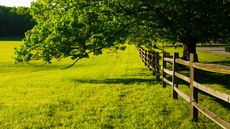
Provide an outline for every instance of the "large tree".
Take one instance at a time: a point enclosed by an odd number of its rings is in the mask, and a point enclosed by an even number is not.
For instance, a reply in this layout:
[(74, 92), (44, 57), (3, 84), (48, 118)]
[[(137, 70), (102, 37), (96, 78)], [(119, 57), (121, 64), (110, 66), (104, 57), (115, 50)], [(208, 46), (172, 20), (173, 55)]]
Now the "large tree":
[(30, 9), (32, 14), (34, 18), (37, 22), (37, 24), (32, 30), (28, 31), (21, 47), (15, 51), (16, 55), (15, 58), (17, 62), (28, 62), (28, 61), (41, 59), (50, 64), (53, 58), (59, 59), (65, 57), (69, 57), (75, 60), (73, 64), (77, 62), (80, 59), (89, 57), (89, 53), (93, 53), (95, 55), (101, 54), (103, 48), (109, 48), (113, 47), (117, 49), (121, 47), (121, 45), (125, 40), (124, 38), (126, 33), (124, 29), (125, 27), (122, 23), (120, 17), (115, 17), (115, 15), (109, 6), (103, 1), (68, 0), (54, 0), (50, 1), (44, 0), (39, 0), (35, 3), (33, 3)]
[(26, 37), (21, 47), (17, 49), (15, 58), (17, 62), (29, 61), (35, 59), (42, 59), (47, 62), (51, 62), (53, 58), (71, 57), (75, 62), (78, 60), (89, 56), (89, 53), (101, 54), (103, 48), (108, 48), (113, 47), (117, 48), (126, 41), (141, 45), (145, 45), (159, 39), (168, 42), (181, 42), (184, 46), (184, 51), (183, 58), (188, 59), (189, 52), (196, 54), (196, 44), (200, 42), (204, 42), (213, 40), (218, 41), (222, 41), (225, 39), (229, 39), (229, 29), (230, 23), (229, 15), (230, 13), (229, 2), (218, 0), (145, 0), (147, 1), (139, 0), (86, 0), (37, 0), (37, 2), (33, 3), (30, 10), (34, 18), (38, 24), (30, 31), (26, 33)]
[(225, 0), (161, 0), (148, 0), (144, 1), (138, 0), (128, 0), (124, 1), (120, 0), (117, 0), (117, 6), (120, 7), (120, 12), (127, 18), (131, 25), (130, 32), (131, 39), (135, 39), (141, 37), (141, 43), (146, 44), (146, 38), (150, 41), (154, 39), (160, 39), (164, 41), (173, 43), (178, 42), (182, 43), (184, 50), (182, 58), (188, 60), (190, 52), (195, 54), (195, 60), (198, 61), (196, 50), (196, 43), (215, 41), (216, 42), (225, 42), (229, 41), (230, 17), (230, 2)]

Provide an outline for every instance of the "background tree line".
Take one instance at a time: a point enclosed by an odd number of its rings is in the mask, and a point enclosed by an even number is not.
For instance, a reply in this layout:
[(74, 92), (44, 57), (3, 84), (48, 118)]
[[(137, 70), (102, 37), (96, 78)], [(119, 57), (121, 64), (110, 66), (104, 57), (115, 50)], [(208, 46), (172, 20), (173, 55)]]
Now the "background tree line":
[(24, 33), (28, 30), (32, 28), (35, 24), (35, 22), (32, 18), (29, 11), (29, 8), (23, 7), (10, 7), (0, 6), (0, 37), (24, 37)]

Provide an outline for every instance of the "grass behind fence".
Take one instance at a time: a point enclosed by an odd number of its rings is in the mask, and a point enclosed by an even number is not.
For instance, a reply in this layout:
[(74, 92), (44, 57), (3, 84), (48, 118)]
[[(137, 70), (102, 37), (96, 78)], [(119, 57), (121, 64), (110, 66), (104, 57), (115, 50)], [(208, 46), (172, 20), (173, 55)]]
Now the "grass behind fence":
[[(201, 70), (196, 70), (195, 73), (195, 80), (200, 83), (211, 88), (219, 91), (225, 93), (230, 94), (230, 75), (224, 74), (214, 73)], [(205, 93), (200, 91), (198, 97), (199, 95), (199, 99), (198, 103), (199, 103), (203, 106), (210, 111), (211, 111), (217, 115), (221, 118), (229, 122), (230, 122), (230, 116), (228, 115), (222, 115), (225, 114), (230, 114), (230, 107), (229, 103), (220, 100)], [(199, 59), (200, 63), (205, 63), (218, 64), (230, 66), (230, 58), (227, 56), (220, 55), (213, 53), (205, 51), (198, 51)], [(185, 84), (189, 85), (185, 82), (181, 81), (181, 85), (179, 85), (179, 89), (181, 89), (188, 94), (189, 94), (189, 87)], [(181, 56), (182, 54), (182, 49), (180, 48), (174, 49), (176, 48), (169, 48), (166, 50), (172, 52), (170, 53), (179, 52)], [(185, 75), (189, 76), (189, 68), (185, 68), (180, 72)], [(168, 76), (168, 78), (172, 78), (170, 77)]]
[[(116, 53), (106, 52), (103, 55), (82, 60), (73, 67), (65, 70), (60, 70), (60, 68), (70, 64), (71, 60), (66, 60), (42, 67), (33, 67), (27, 64), (13, 65), (12, 57), (13, 48), (19, 45), (19, 42), (0, 42), (0, 95), (0, 128), (51, 128), (106, 129), (166, 129), (171, 128), (173, 129), (220, 128), (205, 117), (201, 117), (199, 123), (193, 123), (189, 121), (188, 104), (182, 99), (176, 100), (172, 100), (171, 87), (163, 89), (160, 84), (156, 82), (150, 71), (143, 65), (134, 46), (128, 46), (127, 50)], [(230, 114), (225, 112), (230, 110), (225, 108), (216, 106), (218, 112), (223, 112), (229, 118)], [(214, 105), (210, 102), (209, 106)]]

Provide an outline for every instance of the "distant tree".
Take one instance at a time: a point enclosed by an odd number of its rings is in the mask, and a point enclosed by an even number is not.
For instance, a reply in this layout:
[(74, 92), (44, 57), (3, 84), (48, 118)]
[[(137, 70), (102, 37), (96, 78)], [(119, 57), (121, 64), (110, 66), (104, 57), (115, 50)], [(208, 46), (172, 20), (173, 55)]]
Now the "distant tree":
[[(102, 49), (113, 47), (118, 48), (126, 41), (141, 45), (147, 45), (155, 40), (162, 40), (168, 42), (181, 42), (184, 48), (183, 59), (189, 59), (189, 53), (194, 53), (196, 56), (196, 44), (200, 42), (204, 42), (212, 40), (219, 41), (229, 38), (229, 28), (230, 24), (229, 15), (230, 13), (229, 2), (218, 0), (159, 0), (149, 0), (145, 1), (141, 0), (87, 0), (55, 0), (51, 1), (43, 0), (37, 0), (37, 2), (32, 4), (31, 9), (32, 14), (37, 23), (37, 25), (30, 31), (26, 33), (26, 37), (22, 46), (15, 51), (15, 58), (17, 62), (29, 61), (35, 59), (42, 59), (45, 61), (50, 63), (53, 58), (71, 57), (75, 62), (80, 59), (87, 57), (89, 57), (89, 53), (93, 53), (97, 55), (102, 53)], [(197, 55), (194, 60), (198, 61)]]
[(18, 19), (18, 21), (17, 21), (21, 29), (22, 34), (24, 35), (25, 32), (33, 28), (33, 27), (36, 23), (35, 21), (30, 14), (30, 9), (27, 7), (15, 7), (13, 8), (9, 11), (15, 15), (17, 15)]
[(1, 29), (0, 30), (0, 36), (2, 37), (9, 36), (7, 37), (14, 36), (18, 36), (23, 37), (25, 32), (30, 29), (35, 25), (35, 21), (32, 18), (29, 12), (29, 8), (21, 7), (8, 7), (0, 6), (0, 25)]
[(8, 23), (9, 16), (9, 10), (11, 9), (3, 6), (0, 6), (0, 29), (1, 27), (0, 31), (0, 35), (3, 36), (8, 35), (9, 31), (8, 33), (9, 25), (8, 26), (9, 22)]

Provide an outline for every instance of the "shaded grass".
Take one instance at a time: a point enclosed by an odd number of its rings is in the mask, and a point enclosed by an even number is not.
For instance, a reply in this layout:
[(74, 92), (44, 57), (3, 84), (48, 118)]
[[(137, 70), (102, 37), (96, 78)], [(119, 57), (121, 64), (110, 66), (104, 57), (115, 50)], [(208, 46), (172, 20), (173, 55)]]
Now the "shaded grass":
[[(128, 46), (127, 50), (122, 52), (114, 53), (107, 52), (100, 56), (82, 60), (73, 67), (64, 71), (59, 69), (69, 64), (70, 60), (65, 60), (48, 65), (44, 67), (33, 67), (26, 64), (14, 65), (12, 59), (12, 49), (19, 44), (19, 42), (7, 43), (0, 43), (0, 52), (1, 56), (0, 65), (0, 73), (1, 77), (0, 82), (0, 128), (62, 128), (95, 129), (177, 129), (220, 128), (205, 117), (199, 117), (200, 121), (197, 123), (190, 122), (188, 115), (188, 104), (180, 98), (177, 100), (172, 100), (171, 87), (163, 89), (160, 84), (156, 82), (155, 78), (147, 68), (145, 68), (133, 46)], [(208, 104), (212, 109), (218, 107), (218, 112), (226, 114), (229, 109), (224, 109), (222, 105), (215, 106)], [(205, 100), (205, 103), (209, 103), (210, 101)]]
[(156, 84), (156, 81), (152, 79), (145, 79), (131, 78), (125, 79), (127, 78), (115, 78), (113, 79), (96, 80), (91, 80), (89, 79), (85, 80), (81, 79), (77, 80), (79, 79), (72, 80), (76, 83), (86, 83), (101, 84), (125, 84), (123, 85), (137, 84), (146, 83), (144, 84), (152, 85)]
[[(195, 72), (195, 77), (196, 81), (202, 84), (211, 85), (209, 86), (213, 85), (214, 88), (227, 93), (230, 94), (230, 86), (229, 88), (230, 80), (230, 75), (226, 74), (222, 74), (210, 72), (205, 71), (196, 69)], [(230, 57), (228, 57), (221, 55), (209, 52), (203, 51), (198, 51), (199, 61), (201, 63), (207, 63), (225, 65), (230, 65)], [(167, 48), (167, 51), (170, 51), (171, 53), (178, 52), (181, 56), (182, 54), (182, 48), (176, 48), (178, 49), (171, 48)], [(180, 71), (187, 76), (189, 76), (189, 73), (185, 71), (189, 71), (189, 69), (184, 67), (185, 68), (180, 68), (179, 72)], [(169, 67), (171, 67), (170, 65)]]
[[(211, 88), (222, 92), (228, 94), (230, 94), (230, 88), (229, 86), (230, 82), (229, 77), (230, 79), (230, 75), (224, 74), (214, 73), (196, 69), (195, 72), (195, 80), (200, 83)], [(225, 114), (230, 114), (230, 107), (229, 103), (222, 101), (221, 100), (201, 91), (199, 91), (199, 100), (198, 100), (200, 104), (210, 111), (211, 111), (216, 114), (221, 118), (229, 122), (230, 120), (230, 115), (222, 115)], [(200, 63), (208, 63), (225, 65), (229, 66), (230, 59), (229, 57), (204, 51), (198, 51), (199, 59)], [(188, 94), (189, 94), (189, 87), (186, 85), (190, 85), (188, 83), (181, 80), (180, 79), (180, 84), (179, 86), (181, 90)], [(175, 52), (179, 52), (181, 56), (182, 54), (182, 48), (178, 48), (176, 49), (172, 48), (168, 48), (168, 51)], [(181, 67), (180, 72), (187, 76), (189, 76), (189, 69), (187, 68), (182, 68)], [(168, 77), (169, 79), (172, 77)]]

